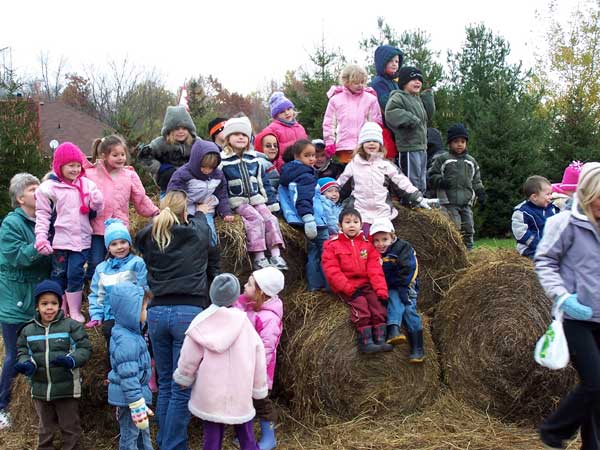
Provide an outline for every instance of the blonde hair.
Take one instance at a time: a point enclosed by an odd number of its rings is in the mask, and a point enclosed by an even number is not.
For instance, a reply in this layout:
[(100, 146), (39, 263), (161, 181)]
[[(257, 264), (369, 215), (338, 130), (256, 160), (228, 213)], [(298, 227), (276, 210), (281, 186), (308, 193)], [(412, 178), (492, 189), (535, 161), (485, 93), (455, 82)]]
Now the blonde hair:
[(584, 164), (580, 174), (576, 192), (577, 198), (583, 210), (590, 221), (598, 228), (598, 223), (591, 210), (591, 203), (600, 197), (600, 162), (592, 162)]
[(154, 218), (152, 228), (152, 238), (157, 244), (161, 252), (164, 252), (171, 242), (172, 235), (171, 231), (174, 225), (180, 224), (180, 217), (187, 223), (187, 219), (185, 215), (187, 211), (187, 196), (185, 192), (175, 190), (167, 193), (160, 203), (160, 214)]
[[(169, 132), (166, 137), (166, 141), (168, 145), (173, 145), (177, 142), (175, 138), (175, 129)], [(194, 143), (194, 139), (190, 131), (186, 128), (188, 132), (187, 138), (182, 142), (186, 145), (190, 146)]]
[(344, 85), (352, 84), (357, 83), (366, 83), (368, 77), (367, 73), (364, 68), (357, 65), (352, 64), (345, 67), (342, 71), (340, 75), (340, 82)]
[(129, 154), (127, 146), (124, 139), (117, 135), (110, 135), (103, 138), (99, 138), (95, 139), (92, 145), (92, 162), (95, 162), (98, 158), (99, 154), (106, 158), (111, 153), (114, 147), (118, 146), (122, 146), (125, 152), (127, 160), (129, 160)]
[[(237, 154), (234, 148), (230, 145), (229, 140), (233, 133), (226, 137), (224, 146), (223, 147), (223, 153), (226, 157), (233, 154)], [(250, 146), (250, 139), (249, 137), (248, 144), (245, 149), (244, 149), (237, 155), (240, 155), (249, 150)]]
[[(370, 156), (365, 150), (364, 147), (364, 143), (363, 143), (354, 151), (352, 156), (358, 155), (362, 157), (365, 161), (368, 161)], [(382, 155), (381, 156), (385, 158), (387, 152), (385, 148), (382, 144), (378, 142), (379, 146), (379, 151), (378, 149), (377, 153)]]

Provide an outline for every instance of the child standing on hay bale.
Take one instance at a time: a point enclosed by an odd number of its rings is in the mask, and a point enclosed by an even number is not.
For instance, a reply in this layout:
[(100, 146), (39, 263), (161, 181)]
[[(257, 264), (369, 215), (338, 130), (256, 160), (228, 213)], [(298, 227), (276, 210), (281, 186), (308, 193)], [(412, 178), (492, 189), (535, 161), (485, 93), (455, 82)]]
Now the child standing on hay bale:
[(349, 208), (342, 211), (339, 218), (341, 232), (337, 236), (325, 242), (322, 258), (322, 264), (324, 273), (332, 291), (338, 295), (344, 303), (348, 304), (350, 308), (350, 319), (358, 331), (358, 343), (359, 351), (363, 353), (372, 353), (386, 351), (390, 351), (394, 348), (385, 342), (386, 334), (386, 308), (384, 304), (388, 302), (388, 291), (378, 252), (368, 240), (361, 230), (362, 222), (360, 214), (357, 210)]
[[(272, 213), (279, 210), (279, 204), (276, 199), (275, 192), (265, 175), (264, 170), (255, 151), (250, 149), (251, 124), (247, 117), (231, 118), (226, 123), (223, 133), (225, 138), (220, 167), (226, 177), (228, 188), (229, 204), (236, 213), (241, 215), (245, 226), (247, 238), (247, 247), (253, 258), (253, 269), (257, 270), (271, 265), (281, 270), (287, 270), (287, 264), (280, 254), (280, 248), (285, 247), (278, 220)], [(270, 253), (270, 260), (264, 255), (267, 249)]]
[(245, 313), (236, 308), (230, 308), (240, 296), (240, 283), (234, 275), (227, 273), (216, 276), (210, 288), (211, 306), (197, 316), (189, 326), (173, 378), (179, 385), (187, 387), (192, 386), (192, 393), (188, 407), (193, 414), (203, 420), (205, 450), (221, 450), (225, 424), (233, 425), (242, 450), (259, 450), (254, 435), (252, 420), (256, 412), (253, 406), (253, 399), (257, 400), (266, 398), (268, 393), (266, 359), (263, 343)]
[(339, 185), (334, 178), (325, 177), (318, 180), (321, 196), (321, 201), (328, 228), (329, 236), (330, 237), (336, 236), (339, 232), (338, 221), (339, 215), (343, 208), (342, 204), (340, 202), (340, 189)]
[(558, 408), (540, 427), (541, 439), (547, 448), (562, 449), (564, 441), (572, 438), (580, 430), (582, 449), (600, 449), (600, 439), (598, 435), (600, 395), (600, 299), (598, 295), (600, 288), (600, 279), (598, 271), (600, 264), (600, 163), (587, 163), (582, 168), (572, 208), (549, 219), (535, 257), (537, 275), (547, 295), (555, 301), (564, 300), (561, 307), (565, 313), (563, 325), (571, 360), (580, 377), (580, 384), (563, 399)]
[(428, 173), (428, 180), (430, 188), (436, 191), (436, 196), (439, 200), (442, 210), (452, 221), (461, 234), (467, 250), (473, 250), (474, 226), (472, 207), (475, 197), (481, 206), (485, 205), (486, 195), (481, 179), (479, 167), (475, 159), (467, 153), (468, 131), (463, 124), (458, 123), (451, 126), (447, 132), (447, 142), (450, 150), (436, 157)]
[(392, 222), (386, 219), (377, 219), (370, 230), (373, 245), (381, 255), (383, 269), (388, 289), (389, 297), (387, 308), (387, 344), (396, 345), (407, 339), (399, 330), (403, 320), (408, 331), (410, 347), (409, 363), (422, 363), (424, 359), (423, 332), (422, 320), (417, 311), (416, 304), (418, 293), (418, 263), (415, 252), (410, 243), (396, 237)]
[(54, 432), (61, 430), (64, 450), (81, 449), (81, 428), (79, 412), (79, 399), (81, 395), (81, 375), (79, 369), (90, 359), (92, 347), (87, 335), (81, 323), (66, 317), (61, 309), (63, 298), (63, 289), (55, 280), (44, 280), (36, 286), (34, 293), (37, 313), (34, 319), (28, 322), (21, 331), (18, 338), (18, 362), (15, 369), (31, 379), (31, 390), (34, 406), (39, 419), (39, 449), (47, 449), (54, 448), (52, 443)]
[(539, 176), (531, 176), (525, 182), (522, 189), (527, 199), (516, 206), (512, 216), (512, 231), (514, 236), (517, 241), (517, 249), (521, 255), (533, 259), (538, 245), (543, 235), (545, 224), (548, 218), (560, 212), (558, 208), (551, 203), (551, 197), (552, 187), (550, 182), (546, 178)]
[(576, 190), (579, 177), (583, 164), (579, 161), (572, 161), (564, 171), (561, 183), (552, 183), (552, 203), (561, 211), (571, 208), (573, 197)]

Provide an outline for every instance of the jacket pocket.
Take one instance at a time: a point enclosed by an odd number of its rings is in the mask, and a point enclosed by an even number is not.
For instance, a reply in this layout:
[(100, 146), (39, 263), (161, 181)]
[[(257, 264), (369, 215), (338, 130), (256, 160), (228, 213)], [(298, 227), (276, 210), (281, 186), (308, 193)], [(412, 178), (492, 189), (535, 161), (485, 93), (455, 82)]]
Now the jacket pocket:
[(228, 188), (231, 196), (242, 196), (243, 194), (243, 188), (242, 181), (239, 179), (234, 179), (236, 180), (232, 180), (228, 181)]

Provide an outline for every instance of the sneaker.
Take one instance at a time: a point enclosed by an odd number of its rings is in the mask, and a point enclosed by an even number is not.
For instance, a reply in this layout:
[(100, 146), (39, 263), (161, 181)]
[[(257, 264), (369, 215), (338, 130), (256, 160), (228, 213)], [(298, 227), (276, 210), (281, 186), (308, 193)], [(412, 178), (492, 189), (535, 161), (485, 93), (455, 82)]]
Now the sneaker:
[(278, 269), (283, 271), (288, 270), (288, 266), (285, 260), (280, 256), (272, 256), (270, 259), (270, 265)]
[(266, 257), (264, 257), (253, 261), (252, 266), (252, 267), (254, 271), (262, 269), (268, 267), (272, 266), (271, 265)]
[(8, 428), (11, 426), (11, 421), (10, 414), (5, 410), (0, 410), (0, 430)]

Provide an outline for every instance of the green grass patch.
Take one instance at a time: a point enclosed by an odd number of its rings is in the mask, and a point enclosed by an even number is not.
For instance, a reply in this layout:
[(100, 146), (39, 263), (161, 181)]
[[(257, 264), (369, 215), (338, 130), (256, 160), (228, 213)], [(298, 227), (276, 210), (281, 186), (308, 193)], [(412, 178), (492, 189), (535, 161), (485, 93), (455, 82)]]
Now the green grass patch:
[(482, 238), (478, 239), (474, 242), (475, 247), (503, 248), (509, 248), (514, 249), (516, 245), (516, 241), (511, 238)]

